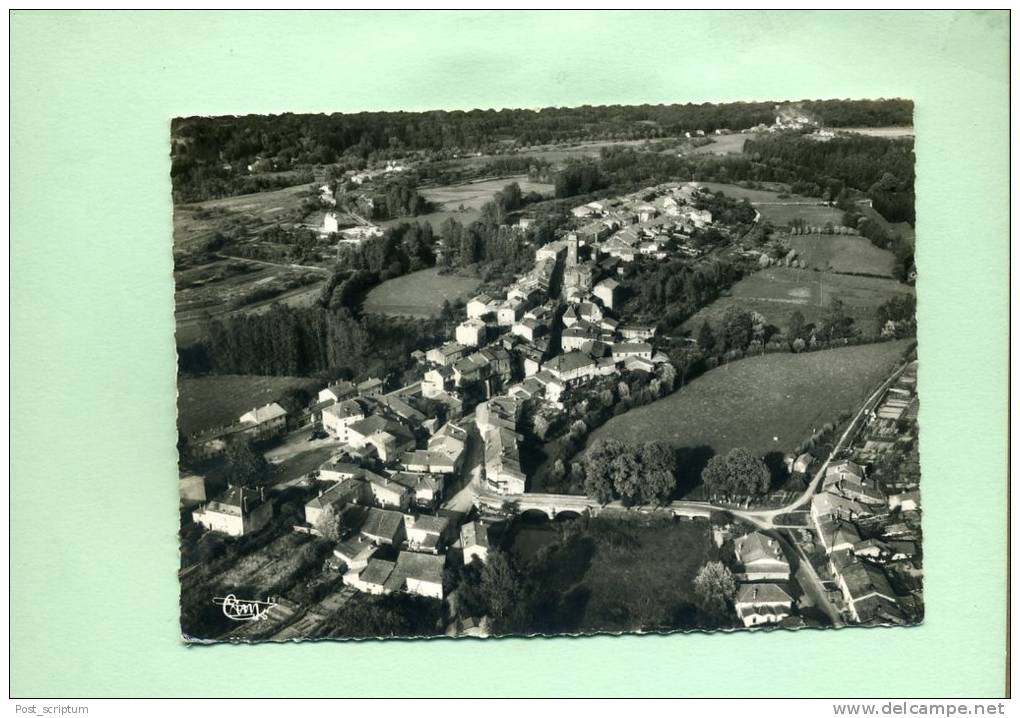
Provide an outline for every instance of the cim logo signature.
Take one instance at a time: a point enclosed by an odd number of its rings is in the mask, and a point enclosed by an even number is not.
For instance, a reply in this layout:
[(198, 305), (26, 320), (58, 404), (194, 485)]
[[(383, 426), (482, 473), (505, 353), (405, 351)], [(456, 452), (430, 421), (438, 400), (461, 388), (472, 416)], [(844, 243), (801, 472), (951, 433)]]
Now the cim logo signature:
[(235, 621), (256, 621), (265, 619), (270, 609), (277, 605), (274, 597), (266, 601), (239, 599), (232, 593), (224, 597), (213, 597), (213, 603), (221, 606), (224, 615), (228, 618)]

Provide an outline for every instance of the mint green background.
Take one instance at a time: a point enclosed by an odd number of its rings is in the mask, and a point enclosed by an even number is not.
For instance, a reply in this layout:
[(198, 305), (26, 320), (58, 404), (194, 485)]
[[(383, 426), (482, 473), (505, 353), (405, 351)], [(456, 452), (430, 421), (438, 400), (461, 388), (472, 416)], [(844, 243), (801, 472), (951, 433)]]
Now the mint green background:
[[(1004, 13), (867, 12), (591, 13), (148, 13), (14, 12), (11, 19), (11, 676), (13, 696), (334, 695), (585, 695), (939, 696), (1003, 694), (1005, 682), (1008, 162), (1008, 15)], [(187, 114), (343, 111), (882, 96), (916, 100), (921, 374), (927, 617), (921, 628), (786, 633), (477, 641), (448, 640), (185, 648), (177, 639), (175, 381), (168, 132), (170, 117)]]

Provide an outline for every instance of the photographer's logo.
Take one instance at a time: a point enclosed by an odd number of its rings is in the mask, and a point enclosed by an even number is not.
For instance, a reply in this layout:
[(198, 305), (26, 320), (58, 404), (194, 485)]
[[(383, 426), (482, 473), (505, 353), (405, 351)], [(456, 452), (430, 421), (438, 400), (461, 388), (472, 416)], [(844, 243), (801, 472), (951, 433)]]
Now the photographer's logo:
[(265, 619), (269, 611), (277, 605), (275, 599), (270, 599), (266, 601), (239, 599), (232, 593), (224, 597), (213, 597), (213, 603), (220, 605), (225, 616), (236, 621), (256, 621)]

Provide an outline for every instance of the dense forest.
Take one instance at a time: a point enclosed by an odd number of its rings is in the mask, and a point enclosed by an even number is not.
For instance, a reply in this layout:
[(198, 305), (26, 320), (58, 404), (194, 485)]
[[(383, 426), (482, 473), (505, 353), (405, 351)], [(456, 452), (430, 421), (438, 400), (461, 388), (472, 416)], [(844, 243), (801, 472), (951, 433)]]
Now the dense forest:
[[(772, 124), (777, 102), (611, 106), (562, 108), (411, 112), (369, 112), (352, 114), (308, 115), (291, 114), (176, 118), (172, 123), (172, 173), (175, 201), (186, 202), (248, 191), (253, 178), (246, 176), (249, 164), (260, 171), (281, 171), (303, 166), (336, 163), (356, 169), (369, 161), (406, 156), (413, 153), (452, 154), (463, 152), (500, 152), (514, 146), (610, 139), (617, 140), (652, 139), (701, 130), (709, 134), (717, 129), (741, 130), (761, 123)], [(805, 102), (804, 107), (832, 126), (909, 124), (913, 103), (902, 100), (877, 100), (865, 104), (841, 100)]]
[(676, 155), (647, 152), (628, 147), (604, 147), (598, 159), (572, 161), (557, 175), (555, 187), (558, 199), (600, 192), (625, 192), (645, 184), (689, 180), (729, 183), (742, 182), (775, 182), (789, 185), (792, 192), (834, 202), (852, 192), (873, 201), (875, 209), (891, 222), (914, 222), (914, 160), (912, 139), (892, 139), (861, 136), (840, 136), (823, 143), (798, 132), (782, 132), (747, 140), (742, 154), (721, 156), (703, 155)]

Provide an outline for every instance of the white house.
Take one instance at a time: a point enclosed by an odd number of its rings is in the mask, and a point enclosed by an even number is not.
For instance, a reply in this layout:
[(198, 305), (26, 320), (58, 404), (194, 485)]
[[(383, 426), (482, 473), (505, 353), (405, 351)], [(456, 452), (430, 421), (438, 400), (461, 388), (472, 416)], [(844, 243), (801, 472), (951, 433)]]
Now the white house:
[(232, 487), (222, 495), (192, 512), (193, 521), (211, 531), (237, 537), (256, 532), (268, 524), (273, 515), (273, 505), (271, 500), (267, 501), (263, 489), (253, 489), (241, 487)]
[(457, 343), (466, 346), (481, 346), (484, 342), (486, 331), (486, 326), (484, 322), (479, 319), (473, 318), (464, 321), (456, 327), (455, 336)]
[(365, 419), (366, 415), (364, 408), (356, 401), (349, 399), (324, 408), (322, 412), (322, 425), (324, 430), (342, 441), (346, 442), (351, 440), (349, 429), (353, 424)]
[(790, 615), (792, 609), (793, 599), (780, 586), (770, 583), (751, 583), (741, 585), (736, 595), (734, 604), (738, 616), (746, 627), (778, 623)]
[(487, 527), (479, 521), (475, 521), (462, 525), (460, 533), (460, 539), (464, 563), (469, 564), (476, 558), (482, 562), (486, 561), (490, 545)]
[(346, 381), (341, 381), (328, 386), (319, 392), (317, 398), (319, 402), (331, 401), (337, 403), (346, 399), (352, 398), (357, 392), (356, 386), (352, 382)]
[(286, 430), (286, 422), (287, 412), (282, 406), (274, 402), (252, 410), (242, 415), (239, 421), (260, 440), (281, 434)]
[(612, 279), (605, 279), (596, 284), (593, 290), (593, 294), (601, 301), (603, 306), (609, 309), (613, 309), (616, 301), (619, 283)]

